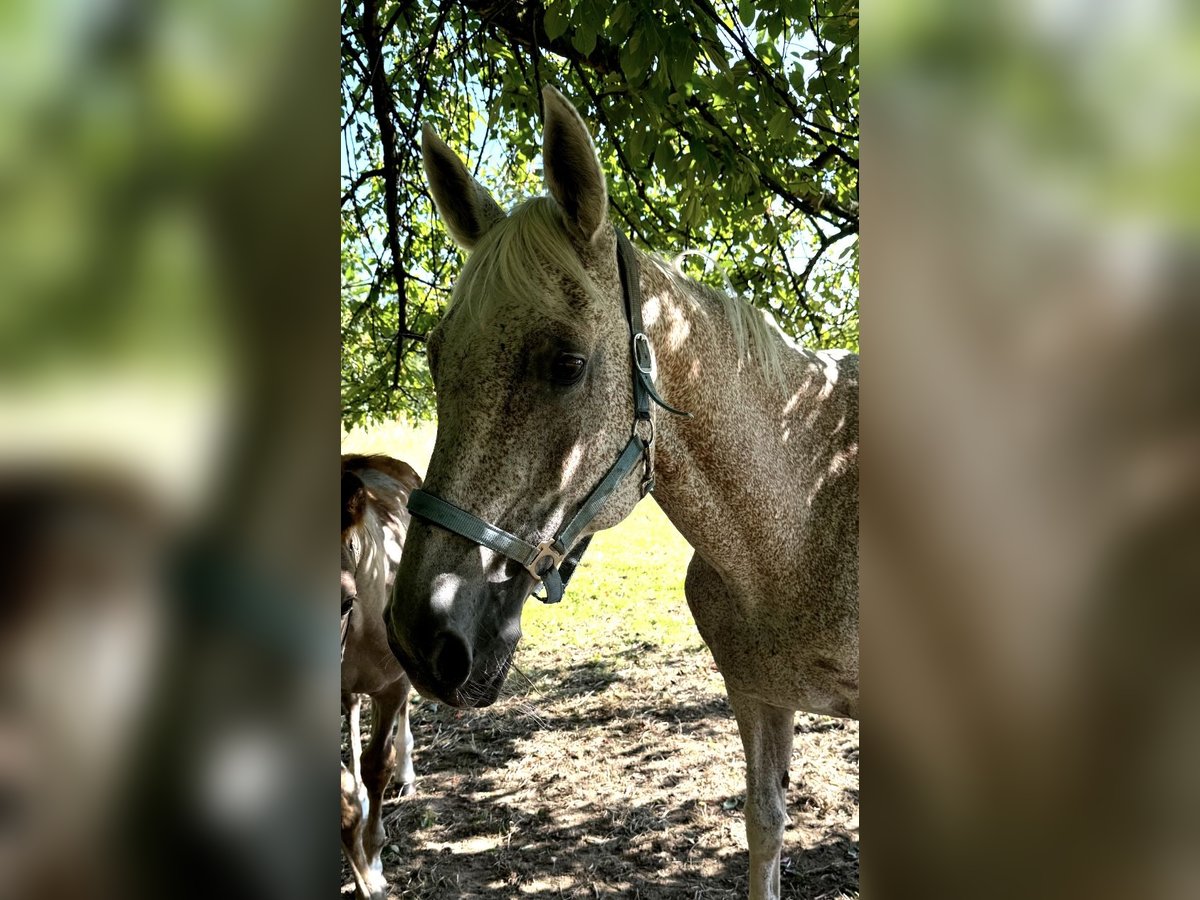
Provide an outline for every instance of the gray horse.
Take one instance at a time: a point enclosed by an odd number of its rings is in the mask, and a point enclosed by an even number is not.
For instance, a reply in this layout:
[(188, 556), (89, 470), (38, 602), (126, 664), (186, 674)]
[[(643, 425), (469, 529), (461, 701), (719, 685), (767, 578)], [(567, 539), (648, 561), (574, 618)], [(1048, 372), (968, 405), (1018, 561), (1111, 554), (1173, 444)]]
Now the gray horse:
[[(572, 548), (593, 532), (619, 523), (652, 485), (660, 507), (695, 549), (684, 585), (689, 608), (723, 676), (744, 746), (747, 766), (746, 819), (752, 900), (780, 897), (779, 871), (795, 710), (856, 718), (858, 670), (857, 536), (858, 361), (852, 353), (799, 350), (747, 305), (697, 284), (654, 256), (634, 252), (608, 221), (606, 182), (585, 123), (564, 96), (545, 89), (544, 170), (550, 196), (531, 199), (506, 214), (427, 125), (423, 138), (424, 163), (432, 194), (451, 236), (469, 252), (446, 315), (429, 340), (429, 360), (437, 391), (438, 432), (420, 507), (414, 520), (387, 619), (390, 645), (420, 691), (451, 705), (487, 705), (498, 696), (519, 638), (522, 605), (539, 583), (557, 600)], [(654, 405), (690, 411), (687, 418), (654, 409)]]
[[(349, 719), (352, 767), (341, 766), (341, 829), (343, 850), (353, 873), (357, 897), (374, 899), (386, 897), (387, 885), (382, 872), (381, 851), (386, 837), (382, 819), (382, 797), (397, 768), (401, 772), (401, 795), (413, 792), (412, 737), (408, 719), (408, 704), (411, 688), (407, 675), (389, 651), (382, 616), (397, 571), (410, 518), (405, 508), (410, 492), (420, 486), (420, 479), (410, 466), (388, 456), (342, 456), (341, 587), (343, 623), (341, 671), (342, 706)], [(360, 696), (364, 693), (372, 698), (372, 736), (364, 751), (360, 733)], [(402, 736), (397, 748), (396, 733), (399, 724)]]

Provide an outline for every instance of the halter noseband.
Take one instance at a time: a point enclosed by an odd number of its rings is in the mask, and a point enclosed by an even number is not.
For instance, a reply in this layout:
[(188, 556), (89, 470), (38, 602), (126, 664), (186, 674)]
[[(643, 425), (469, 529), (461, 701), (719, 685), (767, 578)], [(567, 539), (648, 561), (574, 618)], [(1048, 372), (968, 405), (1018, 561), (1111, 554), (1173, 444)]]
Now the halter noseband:
[[(650, 405), (652, 401), (673, 414), (691, 416), (667, 404), (657, 393), (652, 382), (653, 356), (649, 341), (642, 327), (639, 267), (632, 245), (618, 229), (617, 234), (617, 257), (626, 315), (630, 327), (633, 380), (634, 418), (630, 440), (614, 464), (555, 538), (535, 545), (491, 524), (428, 492), (419, 489), (412, 492), (407, 507), (410, 513), (509, 558), (524, 566), (537, 582), (545, 584), (546, 596), (534, 595), (547, 604), (559, 602), (568, 583), (591, 539), (590, 535), (580, 540), (579, 535), (597, 515), (605, 502), (641, 460), (643, 467), (641, 493), (643, 497), (654, 489), (653, 466), (651, 452), (654, 436)], [(646, 422), (646, 437), (639, 432), (639, 425)]]

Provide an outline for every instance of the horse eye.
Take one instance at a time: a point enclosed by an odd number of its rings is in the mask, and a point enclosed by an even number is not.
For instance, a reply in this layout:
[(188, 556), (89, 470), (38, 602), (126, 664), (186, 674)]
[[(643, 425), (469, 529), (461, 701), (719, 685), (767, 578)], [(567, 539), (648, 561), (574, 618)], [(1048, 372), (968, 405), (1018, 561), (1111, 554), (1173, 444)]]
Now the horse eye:
[(561, 353), (554, 359), (551, 369), (552, 381), (556, 384), (564, 386), (574, 384), (582, 377), (586, 364), (586, 358), (581, 355), (572, 353)]

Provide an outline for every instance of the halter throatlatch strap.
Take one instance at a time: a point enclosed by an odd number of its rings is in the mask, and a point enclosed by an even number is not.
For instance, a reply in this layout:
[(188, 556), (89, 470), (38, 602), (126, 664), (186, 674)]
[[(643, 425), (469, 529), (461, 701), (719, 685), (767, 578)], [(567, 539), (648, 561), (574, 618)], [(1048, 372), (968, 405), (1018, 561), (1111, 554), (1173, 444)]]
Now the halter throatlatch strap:
[(635, 419), (640, 420), (650, 420), (650, 400), (669, 412), (690, 418), (691, 414), (670, 406), (657, 392), (653, 383), (654, 360), (650, 342), (643, 329), (641, 309), (642, 304), (639, 267), (634, 249), (623, 233), (617, 230), (619, 276), (621, 281), (626, 314), (631, 336), (631, 352), (633, 371)]
[(411, 492), (407, 508), (410, 513), (511, 559), (526, 568), (536, 581), (545, 585), (545, 596), (535, 595), (545, 603), (558, 603), (591, 538), (579, 536), (595, 518), (606, 501), (640, 462), (643, 467), (642, 496), (653, 489), (653, 466), (650, 452), (654, 435), (652, 424), (645, 439), (638, 432), (637, 422), (651, 420), (650, 401), (675, 414), (691, 416), (665, 403), (653, 386), (653, 357), (650, 343), (642, 328), (639, 267), (633, 247), (621, 232), (617, 231), (619, 270), (626, 315), (630, 327), (633, 376), (634, 419), (633, 434), (618, 459), (555, 538), (536, 545), (493, 525), (426, 491), (418, 489)]

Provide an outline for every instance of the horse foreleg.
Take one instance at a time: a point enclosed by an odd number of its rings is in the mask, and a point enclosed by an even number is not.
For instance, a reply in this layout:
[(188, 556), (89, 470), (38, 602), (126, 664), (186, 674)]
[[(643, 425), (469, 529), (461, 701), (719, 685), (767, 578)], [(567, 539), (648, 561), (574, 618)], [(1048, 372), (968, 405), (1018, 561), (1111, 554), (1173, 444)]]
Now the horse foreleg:
[(382, 896), (377, 890), (363, 844), (363, 828), (366, 811), (366, 790), (352, 771), (343, 764), (341, 768), (341, 838), (343, 851), (351, 868), (357, 897), (370, 899)]
[[(395, 744), (395, 728), (402, 713), (407, 732), (407, 709), (410, 686), (406, 678), (394, 683), (384, 692), (373, 697), (373, 727), (371, 739), (363, 755), (363, 779), (367, 789), (369, 811), (364, 845), (373, 868), (382, 871), (380, 853), (387, 836), (382, 821), (383, 796), (396, 770), (399, 756)], [(411, 765), (406, 744), (404, 756), (407, 762), (405, 775), (411, 784)]]
[(369, 793), (362, 776), (361, 697), (354, 693), (344, 693), (342, 697), (342, 705), (348, 719), (351, 766), (341, 765), (341, 836), (343, 849), (352, 870), (357, 896), (366, 900), (382, 900), (386, 895), (387, 886), (382, 874), (381, 866), (373, 865), (372, 854), (368, 852), (369, 836), (368, 832), (370, 807)]
[(747, 769), (747, 791), (745, 816), (750, 862), (750, 900), (780, 900), (780, 857), (784, 829), (787, 822), (786, 791), (793, 738), (794, 712), (768, 705), (748, 696), (730, 692), (729, 696), (744, 747)]
[(411, 796), (415, 791), (415, 772), (412, 758), (414, 743), (409, 720), (409, 701), (411, 693), (411, 684), (405, 675), (403, 678), (402, 699), (398, 714), (399, 720), (399, 729), (402, 733), (403, 739), (400, 752), (399, 766), (401, 782), (400, 796)]
[(348, 724), (351, 764), (354, 779), (357, 783), (362, 784), (361, 760), (362, 752), (361, 725), (361, 697), (356, 693), (342, 693), (342, 707), (348, 719)]

